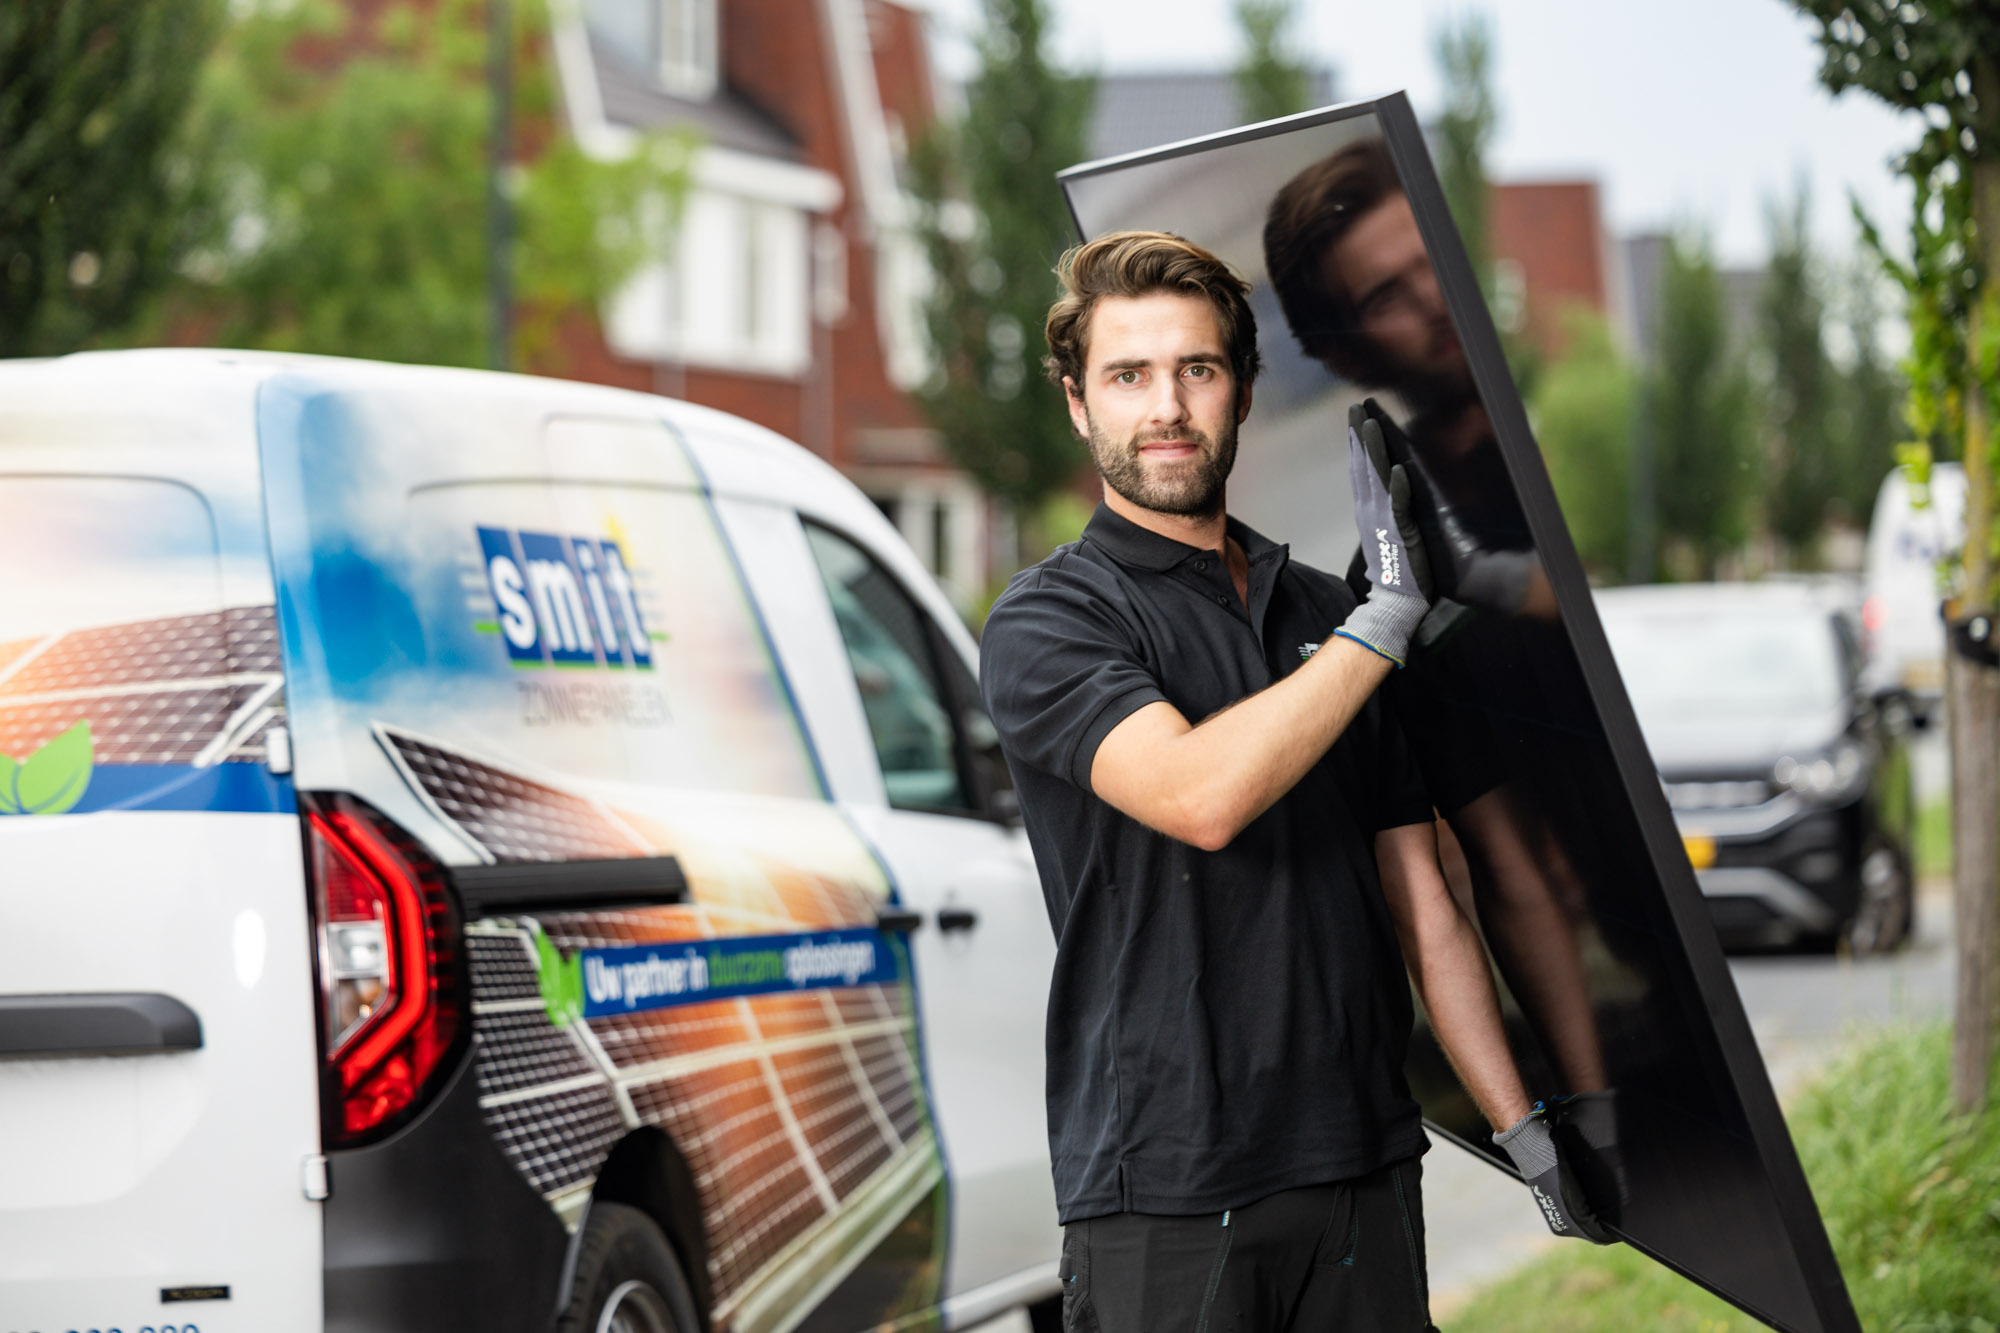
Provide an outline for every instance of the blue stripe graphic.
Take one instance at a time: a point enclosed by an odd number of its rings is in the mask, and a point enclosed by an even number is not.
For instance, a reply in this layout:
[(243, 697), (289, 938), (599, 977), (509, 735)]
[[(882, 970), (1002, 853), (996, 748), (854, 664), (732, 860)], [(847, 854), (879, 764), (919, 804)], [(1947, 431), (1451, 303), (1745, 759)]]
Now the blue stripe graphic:
[(900, 976), (895, 953), (884, 934), (871, 927), (809, 933), (669, 941), (610, 949), (585, 949), (577, 955), (583, 990), (583, 1015), (590, 1018), (756, 995), (897, 982)]

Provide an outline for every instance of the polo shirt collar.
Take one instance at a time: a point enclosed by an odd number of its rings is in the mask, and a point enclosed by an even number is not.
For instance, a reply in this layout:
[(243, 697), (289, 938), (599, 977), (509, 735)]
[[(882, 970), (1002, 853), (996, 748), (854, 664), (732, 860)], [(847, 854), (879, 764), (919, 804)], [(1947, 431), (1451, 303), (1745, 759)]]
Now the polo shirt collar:
[[(1121, 564), (1154, 572), (1165, 572), (1194, 557), (1212, 553), (1207, 550), (1182, 543), (1140, 526), (1100, 503), (1085, 528), (1083, 536), (1102, 548)], [(1252, 566), (1274, 556), (1284, 557), (1289, 548), (1272, 542), (1233, 516), (1226, 519), (1226, 533), (1235, 539)]]

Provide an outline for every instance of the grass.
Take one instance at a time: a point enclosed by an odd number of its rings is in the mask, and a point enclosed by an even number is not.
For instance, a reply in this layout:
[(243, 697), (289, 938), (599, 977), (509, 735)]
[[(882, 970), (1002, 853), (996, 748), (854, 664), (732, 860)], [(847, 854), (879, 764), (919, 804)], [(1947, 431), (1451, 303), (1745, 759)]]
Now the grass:
[[(1863, 1326), (1870, 1333), (2000, 1333), (2000, 1070), (1987, 1113), (1969, 1123), (1948, 1117), (1949, 1032), (1940, 1026), (1877, 1036), (1850, 1054), (1796, 1102), (1787, 1118)], [(1761, 1324), (1624, 1246), (1596, 1249), (1567, 1244), (1481, 1292), (1444, 1324), (1450, 1333), (1748, 1333)]]

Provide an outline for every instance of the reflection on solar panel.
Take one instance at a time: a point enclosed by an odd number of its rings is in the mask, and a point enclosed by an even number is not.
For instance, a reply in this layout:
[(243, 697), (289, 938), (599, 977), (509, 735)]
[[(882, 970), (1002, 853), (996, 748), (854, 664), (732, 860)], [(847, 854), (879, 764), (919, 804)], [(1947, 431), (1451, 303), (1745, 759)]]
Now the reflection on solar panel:
[(79, 722), (89, 722), (96, 762), (110, 764), (193, 764), (265, 760), (264, 738), (283, 718), (282, 676), (273, 606), (264, 605), (99, 627), (0, 645), (0, 753), (23, 757)]

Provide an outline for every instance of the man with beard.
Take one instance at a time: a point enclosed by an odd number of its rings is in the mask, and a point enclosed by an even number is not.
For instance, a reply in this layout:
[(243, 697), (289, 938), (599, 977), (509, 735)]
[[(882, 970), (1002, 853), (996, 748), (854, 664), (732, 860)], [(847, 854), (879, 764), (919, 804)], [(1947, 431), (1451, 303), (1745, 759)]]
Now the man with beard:
[(1065, 289), (1047, 317), (1048, 367), (1103, 478), (1106, 494), (1081, 538), (1015, 578), (990, 613), (983, 640), (982, 690), (1016, 783), (1058, 944), (1047, 1027), (1049, 1130), (1063, 1242), (1064, 1327), (1114, 1333), (1296, 1329), (1415, 1333), (1429, 1327), (1417, 1161), (1426, 1140), (1400, 1070), (1413, 1019), (1405, 968), (1468, 1090), (1509, 1142), (1548, 1158), (1547, 1189), (1561, 1207), (1548, 1125), (1532, 1111), (1506, 1043), (1483, 950), (1440, 875), (1428, 801), (1398, 731), (1372, 699), (1427, 610), (1425, 553), (1408, 520), (1407, 479), (1386, 464), (1379, 435), (1348, 440), (1357, 522), (1371, 537), (1364, 599), (1226, 514), (1225, 488), (1259, 362), (1246, 285), (1211, 253), (1174, 235), (1131, 231), (1073, 249), (1058, 269)]

